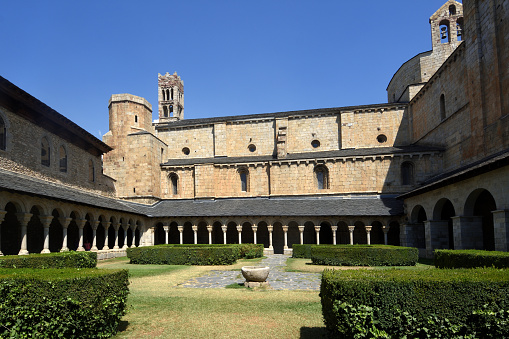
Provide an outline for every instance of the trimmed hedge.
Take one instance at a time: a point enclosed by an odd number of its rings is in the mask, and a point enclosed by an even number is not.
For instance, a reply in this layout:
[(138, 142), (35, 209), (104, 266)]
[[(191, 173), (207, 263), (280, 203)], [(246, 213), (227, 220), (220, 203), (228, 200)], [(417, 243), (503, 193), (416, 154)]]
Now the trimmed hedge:
[(414, 266), (418, 260), (418, 248), (383, 245), (313, 245), (311, 248), (311, 257), (313, 264), (321, 265), (342, 266)]
[(128, 293), (128, 270), (68, 269), (0, 269), (0, 338), (106, 338), (116, 333), (121, 318), (125, 313), (126, 301)]
[(54, 268), (94, 268), (97, 264), (97, 252), (78, 252), (70, 251), (72, 252), (67, 252), (43, 254), (17, 255), (5, 256), (0, 257), (0, 268), (35, 268), (39, 269)]
[(234, 263), (240, 258), (250, 258), (261, 257), (263, 254), (263, 244), (216, 244), (212, 245), (202, 244), (195, 245), (191, 244), (177, 245), (167, 244), (145, 247), (131, 248), (127, 249), (127, 255), (130, 259), (130, 264), (159, 264), (182, 265), (230, 265)]
[(396, 338), (407, 337), (435, 338), (440, 337), (449, 338), (466, 336), (481, 337), (507, 337), (509, 333), (509, 312), (505, 311), (509, 306), (509, 270), (499, 270), (491, 269), (471, 269), (410, 271), (406, 270), (353, 270), (339, 271), (327, 270), (323, 272), (320, 292), (324, 321), (328, 330), (335, 337), (357, 338), (372, 337)]
[(434, 253), (435, 257), (434, 260), (436, 268), (467, 268), (486, 267), (505, 268), (509, 268), (509, 252), (476, 250), (435, 250)]
[(311, 246), (314, 246), (310, 244), (293, 244), (292, 247), (293, 251), (292, 256), (294, 258), (305, 258), (310, 259), (311, 257)]

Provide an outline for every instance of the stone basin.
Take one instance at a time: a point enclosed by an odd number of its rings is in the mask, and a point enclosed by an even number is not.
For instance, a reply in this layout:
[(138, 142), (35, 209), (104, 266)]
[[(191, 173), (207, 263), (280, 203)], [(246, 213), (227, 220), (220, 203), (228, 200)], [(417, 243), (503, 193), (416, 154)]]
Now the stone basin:
[(241, 268), (242, 273), (247, 282), (264, 282), (267, 278), (269, 274), (269, 270), (270, 270), (268, 266), (245, 266)]

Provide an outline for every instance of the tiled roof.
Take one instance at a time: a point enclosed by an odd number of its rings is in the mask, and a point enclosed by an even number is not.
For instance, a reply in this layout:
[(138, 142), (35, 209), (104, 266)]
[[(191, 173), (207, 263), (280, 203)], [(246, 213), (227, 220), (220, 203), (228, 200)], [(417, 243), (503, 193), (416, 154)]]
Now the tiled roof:
[(403, 203), (392, 196), (383, 197), (369, 196), (357, 197), (311, 197), (257, 198), (238, 198), (207, 200), (164, 200), (152, 206), (143, 208), (144, 213), (152, 217), (203, 217), (262, 216), (301, 217), (312, 216), (390, 216), (403, 214)]

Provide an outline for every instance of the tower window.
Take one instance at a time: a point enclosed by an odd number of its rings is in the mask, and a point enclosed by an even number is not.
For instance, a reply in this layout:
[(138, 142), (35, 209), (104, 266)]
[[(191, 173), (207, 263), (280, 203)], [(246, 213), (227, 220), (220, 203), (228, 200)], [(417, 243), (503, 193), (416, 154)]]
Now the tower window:
[(329, 179), (328, 170), (326, 166), (322, 165), (317, 165), (314, 170), (318, 190), (328, 189), (329, 187)]
[(45, 136), (41, 141), (41, 165), (49, 167), (50, 165), (50, 159), (51, 161), (50, 152), (50, 147), (48, 139)]
[(65, 173), (67, 172), (67, 155), (64, 146), (61, 146), (59, 150), (59, 168), (60, 172)]
[(449, 8), (449, 15), (456, 15), (456, 6), (454, 5), (450, 5)]
[(251, 143), (248, 147), (249, 151), (251, 152), (255, 152), (256, 150), (256, 145), (252, 144)]
[(163, 115), (164, 117), (168, 117), (168, 110), (167, 106), (163, 106)]
[(243, 167), (238, 170), (238, 172), (240, 177), (241, 185), (241, 191), (244, 192), (248, 192), (249, 190), (249, 172), (247, 168)]
[(317, 148), (320, 147), (320, 141), (318, 140), (313, 140), (311, 143), (311, 144), (313, 148)]
[(443, 93), (440, 97), (440, 114), (441, 120), (445, 120), (446, 116), (445, 96)]
[(383, 143), (387, 142), (387, 137), (383, 134), (381, 134), (377, 136), (377, 140), (379, 143)]
[(0, 150), (6, 150), (6, 125), (1, 116), (0, 119)]
[(441, 43), (449, 43), (450, 41), (450, 26), (449, 21), (445, 20), (443, 20), (440, 24), (439, 26), (440, 30), (440, 39)]
[(190, 153), (190, 149), (188, 147), (184, 147), (182, 150), (182, 153), (185, 155), (189, 155)]
[(414, 183), (414, 167), (413, 163), (409, 162), (403, 162), (401, 166), (401, 179), (402, 185), (413, 185)]
[(139, 116), (135, 115), (135, 123), (139, 122), (138, 121), (138, 117)]
[(172, 87), (171, 89), (171, 100), (173, 100), (174, 96), (174, 91)]
[(457, 35), (457, 41), (461, 41), (464, 40), (463, 37), (463, 18), (459, 18), (456, 23)]

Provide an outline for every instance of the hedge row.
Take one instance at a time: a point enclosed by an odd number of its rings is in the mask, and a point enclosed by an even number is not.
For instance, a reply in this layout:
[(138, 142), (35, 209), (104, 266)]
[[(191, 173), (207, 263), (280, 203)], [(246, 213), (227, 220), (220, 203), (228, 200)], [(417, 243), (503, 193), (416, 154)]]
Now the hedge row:
[(293, 245), (293, 257), (298, 258), (311, 258), (313, 264), (339, 266), (411, 266), (415, 265), (418, 259), (418, 249), (414, 248), (383, 245), (311, 245)]
[(449, 338), (458, 337), (507, 337), (509, 333), (509, 312), (505, 311), (509, 306), (509, 270), (488, 269), (469, 269), (412, 271), (410, 275), (407, 270), (355, 270), (339, 271), (327, 270), (323, 272), (320, 292), (324, 321), (327, 328), (333, 336), (350, 338), (377, 337), (393, 338), (410, 337), (432, 338), (439, 337)]
[(48, 268), (94, 268), (97, 264), (97, 252), (76, 252), (72, 251), (70, 252), (42, 254), (18, 255), (4, 256), (0, 257), (0, 268), (37, 268), (41, 269)]
[(509, 268), (509, 252), (476, 250), (434, 250), (435, 257), (434, 261), (437, 268), (471, 268), (482, 267)]
[(310, 259), (311, 257), (311, 248), (312, 244), (293, 244), (292, 247), (293, 251), (292, 256), (294, 258), (305, 258)]
[(0, 338), (106, 338), (116, 333), (120, 319), (125, 313), (125, 309), (128, 292), (128, 270), (67, 269), (0, 269)]
[(263, 245), (247, 244), (230, 244), (206, 245), (202, 244), (198, 245), (187, 244), (183, 245), (170, 245), (161, 245), (146, 247), (131, 248), (127, 249), (127, 255), (130, 259), (130, 264), (159, 264), (182, 265), (230, 265), (234, 263), (240, 258), (250, 258), (261, 257), (263, 254)]

